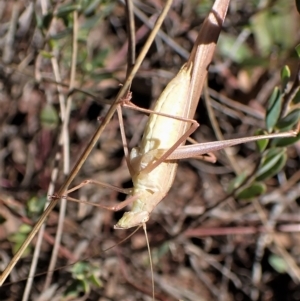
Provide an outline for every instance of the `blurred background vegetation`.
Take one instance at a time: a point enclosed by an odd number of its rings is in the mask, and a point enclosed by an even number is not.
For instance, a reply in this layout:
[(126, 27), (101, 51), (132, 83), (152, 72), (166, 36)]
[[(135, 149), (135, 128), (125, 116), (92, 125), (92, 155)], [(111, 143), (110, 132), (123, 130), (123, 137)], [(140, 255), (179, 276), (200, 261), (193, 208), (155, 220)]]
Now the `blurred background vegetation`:
[[(39, 217), (49, 196), (60, 187), (68, 170), (68, 162), (72, 167), (95, 131), (117, 93), (126, 76), (128, 32), (126, 28), (127, 15), (123, 1), (84, 0), (68, 1), (8, 1), (0, 0), (0, 202), (0, 269), (4, 269)], [(147, 225), (153, 259), (155, 286), (158, 300), (300, 300), (300, 271), (299, 198), (300, 194), (299, 145), (296, 138), (288, 141), (243, 145), (217, 154), (218, 163), (214, 165), (194, 160), (180, 162), (177, 177), (170, 192), (153, 213)], [(212, 127), (216, 125), (207, 111), (208, 102), (219, 128), (226, 139), (252, 135), (256, 132), (292, 129), (299, 120), (299, 57), (295, 49), (300, 42), (299, 17), (295, 1), (276, 0), (264, 1), (253, 0), (249, 1), (232, 0), (209, 75), (207, 105), (201, 100), (195, 117), (202, 126), (193, 136), (198, 141), (213, 141), (217, 139)], [(101, 251), (125, 238), (131, 232), (112, 229), (124, 211), (115, 213), (87, 205), (68, 202), (62, 236), (53, 278), (45, 285), (45, 272), (48, 266), (58, 222), (59, 207), (50, 214), (40, 250), (38, 267), (27, 300), (151, 300), (151, 282), (149, 262), (144, 234), (141, 230), (122, 244), (106, 252)], [(133, 102), (142, 107), (151, 107), (165, 86), (186, 60), (196, 38), (201, 24), (211, 8), (213, 1), (175, 1), (158, 35), (132, 84)], [(121, 187), (132, 187), (124, 157), (118, 121), (115, 117), (107, 127), (73, 184), (89, 178)], [(36, 241), (35, 238), (0, 291), (0, 300), (22, 300)], [(153, 24), (164, 5), (164, 0), (134, 2), (136, 49), (138, 54), (150, 32), (147, 23)], [(106, 205), (125, 198), (120, 193), (91, 185), (74, 192), (71, 196)], [(125, 128), (130, 147), (137, 146), (148, 116), (124, 108)], [(69, 110), (68, 142), (62, 146), (59, 142), (63, 119), (67, 116)], [(282, 104), (292, 92), (285, 112)], [(51, 186), (51, 176), (57, 169), (58, 174)], [(63, 152), (69, 145), (69, 155), (63, 157)], [(74, 31), (77, 35), (75, 47), (73, 41)], [(73, 78), (71, 71), (75, 65), (76, 69)]]

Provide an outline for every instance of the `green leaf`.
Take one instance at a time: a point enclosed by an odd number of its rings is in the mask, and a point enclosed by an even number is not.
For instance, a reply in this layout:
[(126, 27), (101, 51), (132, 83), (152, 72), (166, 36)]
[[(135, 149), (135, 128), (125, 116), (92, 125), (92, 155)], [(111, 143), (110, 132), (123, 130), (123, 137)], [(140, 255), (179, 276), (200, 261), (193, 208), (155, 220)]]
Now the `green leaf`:
[[(261, 153), (265, 150), (269, 142), (269, 139), (264, 139), (256, 141), (256, 144), (259, 151)], [(267, 134), (266, 132), (260, 129), (255, 132), (255, 135), (263, 135)]]
[(19, 232), (26, 235), (32, 230), (32, 227), (30, 225), (26, 224), (22, 224), (19, 229)]
[(99, 288), (102, 288), (104, 285), (100, 278), (95, 275), (95, 273), (93, 273), (90, 277), (90, 282), (94, 285)]
[[(8, 239), (13, 243), (13, 247), (12, 247), (14, 255), (17, 251), (18, 251), (25, 240), (32, 229), (32, 227), (26, 224), (22, 224), (19, 228), (18, 232), (9, 235)], [(23, 251), (22, 257), (27, 257), (25, 256), (29, 255), (31, 248), (29, 247), (28, 246), (24, 252)]]
[(73, 277), (73, 278), (78, 279), (83, 279), (83, 275), (85, 275), (89, 270), (89, 264), (85, 262), (77, 262), (77, 263), (73, 265), (71, 270)]
[(271, 96), (268, 102), (268, 106), (266, 116), (266, 125), (268, 132), (270, 132), (274, 129), (273, 128), (277, 122), (280, 115), (281, 109), (281, 94), (278, 87), (275, 87)]
[(267, 150), (263, 157), (262, 162), (264, 164), (269, 161), (275, 156), (281, 154), (285, 152), (285, 150), (278, 148), (273, 148), (268, 150)]
[(101, 0), (95, 0), (90, 3), (86, 3), (89, 5), (87, 7), (83, 7), (84, 13), (85, 16), (88, 17), (94, 15), (97, 10), (97, 9), (101, 3)]
[(256, 144), (259, 151), (261, 153), (265, 150), (268, 144), (269, 140), (267, 139), (264, 139), (256, 141)]
[(44, 127), (52, 129), (57, 127), (56, 126), (58, 125), (59, 119), (57, 112), (54, 107), (50, 104), (46, 104), (44, 108), (43, 108), (41, 112), (40, 117), (41, 122)]
[(237, 194), (237, 198), (240, 199), (248, 200), (258, 196), (262, 194), (266, 191), (266, 187), (264, 183), (257, 182), (253, 182), (247, 187), (243, 189)]
[(49, 27), (53, 18), (53, 14), (52, 12), (48, 12), (45, 16), (44, 14), (43, 17), (41, 17), (37, 15), (36, 16), (37, 25), (39, 29), (44, 30), (48, 30)]
[(103, 283), (102, 282), (97, 275), (98, 273), (99, 275), (99, 266), (86, 262), (78, 262), (71, 267), (72, 276), (74, 280), (71, 284), (67, 289), (65, 293), (65, 295), (70, 296), (77, 296), (81, 293), (86, 293), (90, 292), (91, 288), (92, 287), (96, 286), (97, 287), (103, 287)]
[(294, 97), (293, 100), (293, 104), (299, 104), (300, 102), (300, 88)]
[(47, 51), (42, 50), (41, 52), (40, 50), (40, 53), (43, 57), (48, 59), (52, 59), (53, 55), (53, 54)]
[(289, 82), (291, 74), (289, 67), (286, 65), (282, 68), (281, 73), (281, 78), (282, 92), (284, 92), (286, 90), (288, 82)]
[(276, 129), (277, 128), (282, 131), (290, 129), (299, 121), (300, 117), (300, 109), (296, 109), (292, 111), (287, 115), (281, 119), (280, 119), (276, 125)]
[(242, 172), (241, 174), (237, 176), (233, 179), (230, 182), (227, 189), (227, 193), (231, 193), (236, 189), (240, 187), (245, 180), (247, 176), (247, 174), (246, 172)]
[(90, 292), (90, 285), (88, 281), (86, 280), (82, 280), (81, 282), (83, 290), (84, 293), (86, 294)]
[(284, 151), (275, 155), (264, 162), (264, 163), (259, 169), (256, 175), (256, 181), (263, 181), (274, 176), (275, 175), (284, 168), (287, 158), (286, 150), (287, 149), (283, 148), (280, 150)]
[(299, 134), (295, 137), (283, 138), (277, 138), (273, 139), (271, 144), (272, 146), (281, 147), (287, 147), (287, 146), (295, 144), (296, 142), (300, 140), (300, 133), (297, 133)]
[(286, 273), (289, 269), (289, 268), (285, 260), (281, 257), (273, 254), (274, 255), (270, 255), (268, 259), (269, 263), (273, 268), (275, 270), (279, 273)]
[(68, 5), (63, 5), (59, 6), (58, 11), (57, 9), (56, 16), (58, 18), (64, 18), (68, 17), (69, 14), (75, 11), (80, 9), (80, 5), (74, 4), (66, 4)]
[(39, 197), (33, 197), (29, 199), (26, 205), (27, 212), (29, 217), (32, 217), (33, 215), (37, 215), (41, 213), (42, 213), (44, 206), (47, 200), (47, 198), (46, 196), (38, 198)]
[(261, 160), (261, 162), (259, 168), (258, 173), (264, 173), (272, 167), (279, 159), (282, 154), (286, 152), (286, 150), (282, 148), (271, 148), (266, 151)]

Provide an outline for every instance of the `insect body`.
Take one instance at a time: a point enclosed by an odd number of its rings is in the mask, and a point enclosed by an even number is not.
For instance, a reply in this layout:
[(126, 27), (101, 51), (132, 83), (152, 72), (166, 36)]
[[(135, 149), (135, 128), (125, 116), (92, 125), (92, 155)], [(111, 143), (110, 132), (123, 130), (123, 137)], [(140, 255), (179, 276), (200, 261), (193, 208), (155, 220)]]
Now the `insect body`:
[[(115, 226), (118, 229), (124, 229), (136, 226), (148, 220), (151, 212), (164, 197), (168, 192), (173, 183), (177, 168), (177, 160), (171, 160), (162, 162), (150, 172), (146, 172), (145, 168), (154, 161), (158, 159), (156, 153), (158, 149), (170, 149), (184, 134), (190, 126), (190, 122), (184, 120), (180, 120), (152, 113), (147, 123), (146, 128), (139, 147), (132, 149), (130, 156), (132, 179), (134, 186), (131, 196), (138, 196), (134, 203), (130, 212), (126, 212)], [(188, 67), (185, 63), (175, 78), (168, 84), (155, 105), (154, 112), (166, 114), (183, 118), (189, 118), (195, 114), (189, 108), (188, 98), (190, 85), (192, 64)]]

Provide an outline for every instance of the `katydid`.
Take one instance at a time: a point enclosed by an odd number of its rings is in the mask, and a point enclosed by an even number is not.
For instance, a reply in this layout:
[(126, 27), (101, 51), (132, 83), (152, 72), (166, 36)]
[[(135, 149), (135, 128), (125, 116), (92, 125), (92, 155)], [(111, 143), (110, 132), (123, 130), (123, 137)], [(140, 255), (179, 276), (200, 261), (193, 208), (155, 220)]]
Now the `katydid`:
[[(216, 0), (210, 13), (203, 23), (197, 39), (193, 48), (188, 62), (184, 64), (178, 73), (168, 84), (157, 101), (153, 110), (142, 109), (132, 104), (129, 99), (123, 99), (123, 106), (150, 113), (140, 145), (132, 149), (129, 158), (127, 158), (128, 166), (133, 182), (133, 186), (126, 200), (114, 206), (93, 205), (115, 211), (119, 210), (132, 203), (131, 211), (126, 212), (113, 228), (117, 229), (126, 229), (142, 225), (149, 220), (150, 215), (153, 210), (168, 192), (172, 185), (175, 177), (178, 164), (177, 160), (185, 158), (197, 158), (205, 154), (239, 144), (264, 139), (279, 137), (289, 137), (297, 135), (294, 131), (226, 140), (188, 145), (184, 145), (187, 139), (200, 125), (193, 118), (205, 80), (208, 68), (212, 60), (218, 37), (229, 5), (229, 1)], [(108, 186), (93, 180), (87, 180), (67, 191), (67, 194), (89, 183), (98, 184), (102, 186)], [(216, 161), (212, 155), (205, 160)], [(86, 203), (82, 201), (68, 197), (69, 200)], [(124, 135), (122, 135), (124, 145), (127, 146)], [(117, 189), (122, 192), (126, 190)]]

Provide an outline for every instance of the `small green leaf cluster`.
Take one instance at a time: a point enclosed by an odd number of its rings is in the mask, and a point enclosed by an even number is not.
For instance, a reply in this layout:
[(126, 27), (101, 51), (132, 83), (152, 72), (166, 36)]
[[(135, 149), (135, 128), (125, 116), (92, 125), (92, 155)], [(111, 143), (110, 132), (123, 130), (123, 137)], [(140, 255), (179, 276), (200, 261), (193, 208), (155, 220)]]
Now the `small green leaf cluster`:
[(47, 201), (47, 197), (48, 196), (44, 195), (40, 197), (38, 197), (34, 196), (29, 199), (26, 204), (26, 216), (32, 219), (38, 219), (41, 214), (44, 210), (44, 207)]
[[(20, 247), (23, 243), (31, 231), (32, 229), (32, 227), (26, 224), (22, 224), (19, 228), (17, 232), (10, 235), (8, 239), (12, 243), (13, 247), (12, 249), (14, 254), (18, 251)], [(22, 257), (24, 257), (28, 256), (31, 252), (31, 248), (32, 247), (28, 246), (25, 251), (24, 253), (23, 251)]]
[[(239, 175), (230, 183), (228, 192), (232, 193), (235, 189), (237, 199), (248, 200), (261, 195), (266, 192), (266, 186), (264, 182), (279, 173), (284, 167), (288, 158), (287, 153), (287, 146), (294, 144), (300, 139), (300, 133), (297, 136), (288, 138), (277, 138), (270, 142), (266, 139), (257, 142), (257, 147), (261, 155), (260, 163), (253, 177), (243, 186), (246, 181), (247, 177), (246, 173)], [(287, 104), (288, 84), (290, 81), (291, 73), (288, 67), (286, 65), (281, 72), (281, 88), (275, 87), (270, 98), (269, 98), (265, 121), (266, 123), (267, 133), (285, 132), (293, 129), (299, 123), (300, 117), (300, 110), (297, 106), (297, 98), (300, 96), (296, 94)], [(266, 132), (262, 130), (258, 130), (256, 134), (266, 134)]]
[[(78, 14), (79, 23), (77, 43), (78, 47), (77, 65), (79, 70), (83, 72), (82, 77), (85, 77), (85, 80), (90, 77), (94, 78), (93, 74), (99, 77), (98, 69), (104, 67), (104, 61), (110, 52), (110, 48), (93, 49), (92, 48), (90, 40), (90, 32), (111, 13), (115, 5), (115, 2), (100, 0), (78, 0), (70, 2), (72, 3), (59, 6), (56, 11), (50, 11), (48, 14), (40, 16), (36, 13), (36, 20), (38, 27), (46, 38), (51, 50), (41, 50), (42, 56), (46, 59), (50, 59), (58, 53), (60, 54), (60, 60), (69, 68), (72, 60), (73, 46), (72, 39), (74, 24), (74, 11)], [(57, 32), (49, 35), (48, 30), (53, 20), (59, 20), (63, 25), (61, 29)], [(100, 74), (101, 79), (112, 76), (109, 74)]]
[(65, 292), (65, 297), (69, 299), (70, 298), (75, 298), (79, 297), (81, 293), (88, 294), (93, 286), (99, 288), (103, 287), (103, 283), (99, 277), (99, 272), (100, 268), (99, 267), (87, 262), (78, 262), (72, 266), (71, 271), (73, 280)]

